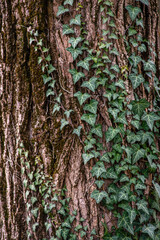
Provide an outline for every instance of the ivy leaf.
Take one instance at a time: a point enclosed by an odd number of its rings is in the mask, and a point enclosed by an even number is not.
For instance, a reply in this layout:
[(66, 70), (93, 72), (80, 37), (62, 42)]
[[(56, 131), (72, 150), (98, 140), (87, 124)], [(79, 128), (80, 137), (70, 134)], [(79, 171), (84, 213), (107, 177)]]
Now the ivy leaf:
[(110, 54), (115, 54), (113, 55), (119, 56), (119, 53), (115, 47), (111, 50), (110, 49)]
[(71, 28), (70, 27), (70, 26), (66, 24), (67, 25), (63, 25), (63, 35), (74, 34), (75, 33), (73, 29)]
[(66, 115), (67, 119), (70, 117), (71, 112), (73, 112), (73, 110), (71, 109), (69, 110), (67, 110), (63, 113)]
[(85, 164), (93, 158), (94, 158), (94, 154), (90, 153), (86, 153), (82, 154), (82, 157), (84, 161), (84, 165)]
[(136, 89), (139, 85), (145, 81), (145, 80), (142, 75), (131, 74), (130, 73), (129, 78), (131, 81), (134, 89)]
[(105, 162), (110, 163), (110, 161), (109, 157), (107, 153), (104, 153), (100, 159), (100, 161), (104, 161)]
[(113, 33), (112, 32), (109, 36), (109, 39), (118, 39), (117, 35)]
[(103, 199), (104, 198), (108, 198), (108, 196), (107, 192), (103, 191), (99, 192), (101, 191), (95, 190), (94, 190), (91, 195), (91, 198), (95, 199), (97, 204), (101, 202)]
[(64, 5), (68, 5), (66, 4), (73, 6), (73, 0), (66, 0), (64, 3)]
[(88, 71), (89, 71), (89, 61), (87, 60), (82, 60), (78, 62), (77, 65), (78, 67), (82, 67)]
[(96, 181), (95, 182), (95, 183), (99, 189), (103, 186), (104, 182), (103, 180), (98, 180)]
[(135, 209), (132, 209), (128, 211), (129, 216), (130, 220), (130, 224), (134, 224), (133, 223), (136, 218), (137, 214)]
[(107, 175), (106, 173), (107, 177), (108, 178), (113, 179), (117, 179), (118, 177), (116, 173), (117, 172), (115, 172), (113, 167), (111, 167), (107, 169)]
[(81, 120), (85, 121), (86, 122), (92, 126), (96, 125), (95, 124), (97, 115), (93, 114), (83, 114), (81, 118)]
[(95, 126), (91, 129), (91, 133), (96, 134), (98, 137), (102, 138), (103, 137), (102, 130), (102, 126), (103, 125), (99, 124)]
[(142, 232), (147, 234), (152, 238), (150, 239), (154, 239), (154, 232), (156, 229), (156, 227), (154, 225), (150, 224), (146, 225), (148, 226), (144, 225), (144, 227), (143, 225)]
[(63, 239), (66, 240), (68, 239), (68, 235), (70, 231), (70, 229), (64, 228), (63, 227), (62, 235)]
[(159, 197), (160, 199), (160, 185), (158, 183), (154, 183), (154, 186)]
[(117, 119), (117, 116), (120, 111), (119, 109), (111, 108), (109, 108), (108, 111), (114, 118), (115, 119)]
[(134, 28), (129, 28), (128, 31), (128, 36), (132, 36), (138, 33), (137, 32)]
[(57, 16), (58, 16), (66, 12), (69, 12), (69, 9), (65, 8), (64, 9), (64, 5), (63, 7), (62, 5), (58, 7), (58, 9)]
[(74, 84), (80, 80), (80, 79), (85, 77), (85, 74), (81, 72), (79, 72), (75, 69), (71, 69), (68, 71), (72, 74), (73, 78)]
[(55, 67), (54, 68), (52, 64), (49, 64), (48, 69), (48, 74), (50, 74), (57, 69)]
[(91, 171), (92, 173), (93, 178), (95, 175), (98, 179), (103, 173), (106, 173), (106, 170), (103, 162), (99, 162), (99, 164), (96, 164), (92, 169)]
[(44, 84), (45, 84), (52, 80), (53, 79), (49, 76), (48, 78), (48, 76), (44, 74), (45, 75), (42, 75), (43, 80)]
[(156, 73), (156, 67), (153, 61), (150, 60), (147, 62), (144, 61), (144, 71), (151, 71), (155, 73)]
[(81, 14), (79, 14), (75, 16), (75, 19), (71, 19), (70, 21), (70, 25), (74, 25), (72, 24), (81, 26)]
[(82, 82), (84, 83), (80, 86), (85, 87), (86, 87), (92, 91), (93, 92), (95, 92), (97, 78), (96, 77), (92, 77), (92, 79), (91, 77), (89, 81)]
[(149, 1), (147, 0), (137, 0), (135, 1), (139, 1), (148, 6), (149, 5)]
[(87, 93), (82, 94), (79, 90), (78, 92), (73, 95), (76, 97), (77, 97), (80, 104), (81, 105), (91, 96)]
[(127, 7), (126, 5), (126, 8), (132, 21), (134, 21), (138, 15), (140, 12), (141, 14), (141, 9), (138, 7), (133, 7), (132, 5), (128, 5)]
[(145, 154), (145, 150), (143, 149), (139, 149), (139, 145), (134, 145), (134, 153), (133, 164), (135, 164), (139, 159), (143, 158)]
[(120, 71), (120, 69), (118, 65), (117, 64), (113, 64), (115, 65), (112, 65), (110, 69), (116, 71), (118, 74)]
[(133, 46), (134, 47), (138, 47), (138, 43), (135, 39), (131, 38), (129, 41)]
[(119, 81), (115, 83), (115, 86), (120, 87), (120, 88), (125, 90), (125, 88), (124, 81), (120, 79)]
[(145, 45), (143, 44), (141, 44), (138, 48), (139, 51), (142, 52), (146, 52), (147, 50)]
[(69, 124), (69, 122), (64, 119), (61, 119), (61, 125), (60, 130), (62, 130), (65, 126)]
[(136, 202), (136, 204), (138, 208), (138, 210), (142, 210), (144, 212), (149, 215), (148, 206), (147, 207), (148, 203), (144, 200), (140, 200), (140, 202), (139, 200), (137, 204)]
[(71, 37), (68, 42), (71, 44), (73, 48), (77, 48), (76, 47), (78, 44), (79, 43), (84, 40), (82, 39), (84, 38), (78, 37), (77, 38)]
[(31, 212), (33, 215), (33, 216), (37, 218), (39, 209), (38, 207), (33, 209), (32, 208)]
[(147, 124), (151, 130), (153, 130), (154, 122), (158, 120), (160, 120), (160, 117), (153, 112), (152, 112), (148, 114), (146, 113), (144, 113), (143, 117), (142, 115), (142, 120), (146, 121)]
[(132, 120), (131, 123), (135, 128), (139, 129), (140, 125), (140, 121), (136, 120)]
[(129, 59), (130, 60), (131, 59), (133, 63), (133, 66), (136, 67), (137, 67), (137, 66), (139, 63), (140, 61), (141, 63), (142, 59), (140, 56), (135, 56), (135, 54), (132, 54)]
[(118, 194), (118, 202), (122, 201), (123, 200), (129, 201), (128, 200), (128, 195), (125, 191), (121, 190), (120, 190)]
[(134, 230), (132, 224), (131, 225), (130, 220), (128, 215), (125, 211), (121, 217), (120, 213), (118, 216), (118, 228), (123, 228), (127, 230), (127, 231), (133, 235), (134, 235)]
[(95, 114), (97, 113), (97, 109), (98, 101), (97, 101), (93, 99), (92, 99), (89, 104), (86, 104), (83, 108), (83, 109), (92, 113)]
[(109, 127), (106, 133), (105, 134), (106, 138), (106, 142), (108, 142), (114, 139), (117, 134), (119, 133), (119, 129), (116, 128), (115, 130), (113, 127)]
[(125, 115), (126, 115), (126, 112), (122, 112), (116, 120), (117, 123), (121, 123), (127, 125), (128, 125)]
[(149, 107), (150, 105), (150, 103), (145, 99), (141, 99), (138, 101), (131, 101), (132, 108), (132, 112), (133, 110), (134, 114), (137, 114), (141, 117), (143, 114), (145, 109)]
[(54, 114), (57, 110), (59, 113), (60, 108), (61, 107), (57, 104), (55, 104), (53, 110), (52, 114)]
[(140, 27), (144, 28), (143, 21), (142, 19), (136, 19), (136, 25), (138, 26), (142, 26)]
[(73, 60), (76, 60), (77, 57), (82, 54), (82, 52), (81, 48), (77, 48), (75, 49), (72, 47), (68, 47), (67, 50), (68, 51), (70, 52), (73, 58)]
[(48, 97), (52, 95), (54, 95), (54, 91), (50, 88), (49, 88), (46, 93), (46, 97)]
[(80, 137), (80, 133), (81, 133), (82, 126), (78, 126), (78, 128), (73, 130), (73, 134), (75, 134), (79, 137)]

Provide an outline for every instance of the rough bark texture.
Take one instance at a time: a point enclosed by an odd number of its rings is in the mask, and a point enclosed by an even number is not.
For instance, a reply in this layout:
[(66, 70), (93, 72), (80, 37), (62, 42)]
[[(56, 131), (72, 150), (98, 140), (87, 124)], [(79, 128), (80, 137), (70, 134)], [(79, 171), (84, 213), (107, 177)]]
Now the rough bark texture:
[[(62, 35), (62, 24), (67, 23), (70, 17), (67, 13), (65, 17), (57, 18), (56, 13), (59, 5), (59, 1), (35, 0), (1, 0), (0, 3), (0, 239), (5, 240), (11, 240), (26, 239), (26, 229), (24, 201), (22, 193), (22, 187), (19, 163), (16, 150), (18, 147), (17, 140), (23, 140), (26, 148), (30, 151), (30, 157), (40, 155), (44, 162), (46, 171), (53, 175), (57, 187), (60, 188), (66, 185), (68, 191), (67, 195), (71, 197), (70, 210), (78, 209), (77, 223), (81, 217), (87, 219), (85, 223), (90, 229), (94, 228), (98, 229), (100, 236), (103, 232), (101, 223), (103, 209), (98, 208), (94, 200), (90, 198), (90, 194), (94, 190), (93, 179), (90, 173), (92, 163), (88, 166), (84, 166), (83, 161), (81, 157), (83, 146), (77, 137), (72, 135), (72, 130), (69, 126), (60, 132), (60, 122), (62, 113), (52, 116), (53, 103), (45, 98), (45, 89), (41, 75), (41, 69), (37, 64), (38, 53), (35, 53), (33, 47), (29, 47), (28, 40), (27, 27), (31, 26), (40, 32), (44, 40), (45, 44), (49, 46), (53, 64), (58, 71), (55, 77), (58, 81), (56, 87), (57, 93), (63, 92), (63, 104), (66, 109), (73, 109), (74, 113), (72, 123), (76, 128), (80, 122), (80, 108), (75, 98), (73, 98), (74, 88), (71, 76), (67, 70), (74, 64), (71, 55), (65, 50), (69, 46), (67, 37)], [(101, 15), (98, 3), (98, 0), (80, 0), (83, 7), (81, 11), (82, 17), (88, 32), (88, 39), (93, 49), (97, 49), (99, 38), (102, 28)], [(150, 4), (149, 8), (137, 2), (136, 4), (141, 6), (144, 14), (145, 28), (144, 34), (149, 40), (155, 44), (155, 51), (158, 52), (159, 46), (158, 15), (157, 0), (150, 0)], [(122, 35), (125, 32), (127, 21), (125, 10), (125, 5), (134, 3), (136, 1), (128, 0), (117, 0), (114, 5), (117, 21), (117, 27)], [(111, 124), (106, 111), (105, 104), (100, 98), (102, 108), (99, 109), (99, 115), (103, 123), (103, 127), (107, 129)], [(123, 42), (117, 40), (116, 44), (119, 52), (123, 53), (118, 61), (121, 66), (127, 65), (128, 56), (124, 49)], [(105, 212), (105, 219), (108, 223), (111, 213)], [(132, 98), (132, 90), (130, 84), (128, 87), (128, 94)], [(159, 60), (155, 59), (157, 66), (160, 66)], [(76, 11), (72, 11), (72, 16), (76, 16)], [(77, 4), (75, 0), (75, 9)]]

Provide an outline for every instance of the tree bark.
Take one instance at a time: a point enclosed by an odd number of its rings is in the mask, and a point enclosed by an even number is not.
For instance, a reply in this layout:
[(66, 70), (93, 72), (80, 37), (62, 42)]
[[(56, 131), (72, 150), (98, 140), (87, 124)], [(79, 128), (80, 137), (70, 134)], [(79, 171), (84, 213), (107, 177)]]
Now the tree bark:
[[(53, 176), (57, 189), (66, 186), (67, 190), (66, 195), (71, 198), (69, 206), (71, 213), (75, 208), (78, 213), (76, 219), (75, 226), (79, 223), (82, 216), (85, 220), (84, 225), (88, 225), (88, 232), (95, 228), (100, 236), (103, 236), (103, 227), (101, 223), (103, 221), (103, 215), (110, 229), (113, 224), (109, 222), (113, 213), (105, 211), (97, 205), (95, 201), (90, 196), (95, 188), (94, 180), (90, 172), (94, 162), (85, 165), (81, 156), (83, 152), (83, 144), (76, 135), (72, 135), (72, 128), (68, 125), (60, 131), (60, 122), (64, 111), (52, 115), (52, 111), (54, 104), (51, 98), (45, 98), (46, 89), (43, 83), (41, 67), (37, 64), (38, 52), (34, 52), (34, 47), (29, 45), (29, 35), (27, 30), (30, 26), (38, 31), (44, 43), (45, 47), (49, 47), (53, 65), (58, 69), (54, 77), (57, 79), (56, 90), (57, 94), (62, 93), (62, 100), (64, 108), (73, 110), (72, 119), (72, 123), (75, 128), (81, 125), (86, 132), (87, 128), (81, 120), (82, 110), (73, 94), (78, 91), (80, 86), (74, 86), (71, 76), (68, 71), (70, 68), (75, 67), (71, 55), (66, 49), (69, 45), (67, 36), (62, 36), (62, 24), (68, 24), (70, 18), (75, 16), (77, 12), (82, 14), (82, 18), (88, 32), (87, 39), (92, 47), (92, 49), (98, 49), (98, 42), (102, 35), (102, 24), (100, 8), (97, 0), (84, 0), (80, 1), (83, 7), (80, 11), (76, 11), (77, 1), (75, 1), (71, 14), (66, 14), (60, 18), (56, 16), (59, 4), (60, 5), (59, 1), (35, 0), (1, 0), (0, 5), (0, 239), (5, 240), (9, 240), (26, 239), (25, 201), (22, 193), (23, 191), (19, 158), (17, 152), (19, 142), (23, 140), (26, 150), (29, 150), (29, 155), (31, 163), (36, 156), (41, 156), (45, 167), (45, 172)], [(158, 6), (157, 0), (150, 0), (150, 7), (144, 6), (140, 2), (136, 2), (136, 5), (141, 7), (143, 12), (144, 24), (144, 30), (141, 34), (154, 44), (153, 49), (159, 55)], [(126, 14), (125, 6), (129, 4), (135, 4), (135, 0), (119, 0), (114, 2), (114, 11), (116, 15), (116, 23), (119, 33), (123, 36), (129, 23)], [(127, 65), (128, 59), (128, 55), (125, 49), (124, 43), (122, 39), (114, 41), (114, 43), (120, 53), (120, 57), (114, 58), (112, 62), (118, 62), (119, 67)], [(106, 106), (101, 97), (98, 97), (100, 103), (98, 109), (99, 118), (106, 131), (111, 124)], [(156, 58), (149, 49), (146, 56), (152, 55), (152, 59), (156, 62), (157, 69), (160, 69), (160, 57)], [(133, 100), (133, 89), (129, 84), (128, 97)], [(99, 89), (99, 96), (103, 94), (103, 89)], [(87, 78), (91, 77), (93, 73), (89, 73)], [(142, 88), (140, 94), (143, 95), (143, 90)], [(79, 28), (77, 28), (77, 36), (79, 32)], [(38, 235), (38, 239), (41, 239), (41, 235)]]

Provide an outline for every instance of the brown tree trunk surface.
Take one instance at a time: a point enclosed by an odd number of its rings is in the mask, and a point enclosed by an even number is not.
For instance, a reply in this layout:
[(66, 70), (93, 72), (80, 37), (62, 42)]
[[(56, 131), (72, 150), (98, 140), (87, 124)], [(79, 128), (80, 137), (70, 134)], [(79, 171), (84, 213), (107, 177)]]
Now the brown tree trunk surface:
[[(73, 65), (73, 60), (70, 54), (66, 49), (69, 45), (67, 36), (62, 36), (62, 24), (67, 24), (71, 16), (67, 14), (60, 18), (56, 17), (59, 1), (53, 0), (1, 0), (0, 3), (0, 240), (18, 240), (26, 239), (26, 232), (25, 209), (22, 191), (22, 183), (20, 171), (20, 167), (17, 153), (18, 141), (23, 141), (26, 149), (29, 150), (30, 161), (32, 161), (33, 157), (40, 156), (43, 160), (45, 167), (45, 171), (52, 175), (57, 188), (67, 187), (67, 196), (71, 198), (70, 207), (70, 211), (76, 209), (78, 213), (76, 220), (79, 224), (80, 217), (84, 218), (89, 231), (95, 228), (101, 237), (103, 234), (103, 228), (101, 223), (104, 210), (97, 206), (95, 200), (91, 199), (90, 195), (95, 188), (94, 180), (90, 172), (93, 162), (88, 165), (84, 165), (82, 158), (83, 146), (76, 135), (72, 135), (72, 130), (69, 125), (60, 131), (61, 112), (52, 116), (53, 103), (45, 97), (46, 90), (43, 83), (41, 67), (37, 63), (38, 53), (35, 52), (33, 47), (29, 45), (29, 37), (27, 31), (29, 26), (39, 31), (46, 47), (49, 46), (53, 65), (57, 68), (56, 78), (58, 81), (56, 88), (57, 93), (63, 92), (62, 100), (65, 109), (74, 109), (72, 120), (74, 127), (81, 125), (86, 128), (80, 119), (80, 115), (81, 110), (77, 101), (73, 96), (75, 90), (71, 75), (67, 72)], [(80, 0), (83, 8), (80, 10), (88, 32), (87, 38), (93, 49), (97, 49), (99, 38), (102, 34), (102, 23), (98, 0)], [(137, 1), (136, 6), (141, 5), (144, 18), (144, 35), (151, 42), (155, 44), (154, 49), (157, 54), (159, 48), (158, 13), (158, 4), (156, 0), (150, 0), (149, 7), (143, 6)], [(124, 13), (126, 5), (134, 3), (134, 0), (118, 0), (114, 2), (114, 8), (116, 16), (116, 22), (119, 32), (123, 35), (125, 31), (127, 23), (126, 13)], [(100, 105), (98, 113), (105, 130), (111, 125), (106, 109), (105, 103), (99, 98)], [(121, 40), (117, 40), (115, 44), (118, 50), (121, 54), (118, 58), (118, 62), (121, 67), (127, 64), (128, 55)], [(106, 211), (104, 215), (105, 219), (109, 227), (112, 213)], [(73, 18), (77, 14), (76, 7), (78, 1), (74, 2), (75, 9), (71, 14)], [(132, 98), (132, 87), (129, 86), (130, 97)], [(155, 59), (157, 66), (160, 66), (159, 60)]]

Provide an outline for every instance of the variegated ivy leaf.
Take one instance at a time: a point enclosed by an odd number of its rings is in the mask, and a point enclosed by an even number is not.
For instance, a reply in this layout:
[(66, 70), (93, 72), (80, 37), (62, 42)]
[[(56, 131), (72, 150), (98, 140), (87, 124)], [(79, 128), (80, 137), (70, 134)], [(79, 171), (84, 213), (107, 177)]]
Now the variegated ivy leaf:
[(115, 130), (113, 127), (109, 127), (106, 133), (105, 134), (106, 138), (106, 142), (112, 141), (119, 132), (119, 129), (115, 128)]
[(68, 5), (66, 4), (73, 6), (73, 1), (75, 0), (66, 0), (64, 3), (64, 5)]
[(154, 236), (155, 234), (154, 233), (157, 227), (153, 226), (155, 225), (149, 224), (147, 226), (145, 225), (143, 226), (142, 231), (142, 232), (147, 234), (152, 238), (150, 239), (155, 239)]
[(77, 64), (78, 67), (81, 67), (87, 70), (88, 72), (89, 70), (89, 63), (88, 59), (84, 60), (86, 59), (79, 61)]
[(78, 37), (76, 38), (72, 37), (69, 39), (69, 43), (72, 45), (73, 49), (74, 47), (75, 49), (78, 44), (79, 43), (84, 40), (82, 39), (84, 38)]
[(136, 120), (132, 120), (131, 123), (135, 128), (139, 129), (140, 125), (140, 121)]
[(92, 99), (89, 104), (86, 104), (83, 108), (83, 109), (92, 113), (95, 114), (97, 113), (97, 109), (98, 101), (97, 101), (93, 99)]
[(129, 28), (128, 31), (128, 36), (132, 36), (138, 33), (137, 32), (134, 28)]
[(138, 47), (138, 41), (137, 43), (136, 39), (131, 38), (129, 41), (133, 46), (134, 47)]
[(84, 94), (79, 91), (73, 95), (76, 97), (77, 97), (80, 104), (81, 105), (91, 96), (87, 93), (84, 93)]
[(80, 133), (81, 133), (82, 126), (78, 126), (78, 128), (76, 129), (74, 129), (73, 134), (75, 134), (79, 137), (80, 137)]
[(102, 138), (103, 134), (102, 133), (102, 125), (101, 124), (97, 124), (99, 125), (95, 125), (91, 130), (91, 133), (95, 134), (99, 137)]
[(148, 114), (146, 113), (144, 113), (143, 117), (142, 115), (142, 120), (146, 121), (147, 124), (151, 130), (153, 130), (154, 122), (160, 120), (160, 118), (156, 113), (152, 112)]
[(70, 117), (71, 112), (73, 112), (73, 110), (71, 109), (69, 110), (67, 110), (63, 113), (66, 115), (67, 119)]
[(141, 86), (139, 85), (145, 81), (145, 80), (143, 76), (141, 75), (131, 74), (130, 73), (129, 78), (131, 81), (134, 89), (135, 89), (139, 86)]
[(69, 124), (69, 122), (64, 119), (61, 119), (61, 125), (60, 130), (62, 130), (65, 126)]
[(80, 79), (85, 77), (85, 74), (81, 72), (79, 72), (75, 69), (71, 69), (68, 71), (72, 74), (73, 78), (74, 84), (80, 80)]
[(74, 34), (74, 31), (69, 25), (65, 24), (67, 25), (63, 25), (63, 35), (72, 34)]
[(138, 210), (142, 210), (144, 212), (149, 215), (148, 207), (148, 203), (144, 200), (139, 200), (136, 204), (138, 208)]
[(98, 180), (96, 181), (95, 182), (95, 183), (99, 189), (103, 186), (104, 182), (103, 180)]
[(86, 153), (82, 154), (82, 157), (84, 161), (84, 165), (85, 164), (93, 158), (94, 158), (94, 154), (90, 153)]
[(43, 80), (44, 84), (45, 84), (52, 80), (53, 79), (49, 76), (48, 78), (48, 76), (44, 74), (45, 75), (42, 75)]
[(107, 177), (107, 178), (112, 179), (117, 179), (118, 177), (117, 173), (115, 172), (114, 167), (111, 167), (107, 169), (107, 175), (106, 173)]
[(136, 19), (136, 25), (138, 26), (142, 26), (140, 27), (144, 28), (143, 21), (143, 19), (139, 18), (141, 19)]
[(134, 235), (134, 230), (132, 224), (131, 225), (130, 220), (128, 214), (128, 212), (127, 214), (124, 210), (122, 217), (119, 213), (118, 218), (118, 228), (123, 228), (133, 235)]
[(131, 226), (136, 218), (137, 214), (135, 209), (132, 209), (128, 211), (129, 216), (130, 220), (130, 221)]
[(108, 196), (107, 192), (103, 191), (99, 192), (101, 191), (95, 190), (94, 190), (91, 195), (91, 198), (95, 199), (97, 204), (101, 202), (103, 199), (104, 198), (108, 198)]
[(125, 191), (121, 190), (120, 190), (118, 194), (118, 202), (123, 201), (123, 200), (128, 201), (128, 195)]
[(118, 65), (117, 64), (113, 64), (115, 65), (112, 65), (110, 69), (113, 70), (118, 73), (120, 72), (120, 69)]
[(132, 109), (133, 113), (136, 114), (137, 114), (141, 117), (143, 114), (146, 108), (147, 108), (151, 105), (150, 104), (146, 99), (141, 99), (138, 101), (134, 100), (136, 101), (131, 101)]
[(81, 120), (85, 121), (86, 122), (92, 126), (96, 125), (95, 124), (97, 115), (93, 114), (89, 114), (91, 113), (87, 114), (83, 114), (81, 118)]
[(142, 52), (146, 52), (147, 50), (145, 45), (143, 44), (141, 44), (138, 48), (139, 51)]
[(127, 121), (125, 115), (126, 117), (126, 112), (122, 112), (116, 120), (117, 123), (121, 123), (127, 125), (128, 125)]
[(104, 173), (106, 173), (106, 170), (103, 163), (102, 162), (103, 166), (100, 166), (96, 165), (92, 168), (91, 172), (93, 177), (96, 176), (98, 178)]
[(151, 72), (156, 73), (156, 67), (153, 61), (150, 60), (147, 62), (144, 61), (144, 70), (147, 71), (153, 71)]
[(120, 178), (120, 182), (129, 182), (130, 181), (127, 175), (123, 174), (122, 174)]
[(125, 90), (126, 89), (124, 83), (124, 81), (120, 79), (119, 81), (115, 83), (115, 86), (120, 87), (120, 88)]
[(120, 111), (119, 109), (113, 108), (109, 108), (108, 111), (114, 118), (115, 119), (117, 119), (117, 116)]
[(58, 9), (57, 16), (58, 16), (66, 12), (69, 12), (69, 9), (65, 8), (64, 9), (64, 5), (63, 7), (62, 5), (58, 7)]
[(133, 67), (137, 67), (140, 61), (141, 63), (142, 59), (140, 56), (135, 56), (137, 55), (133, 54), (129, 57), (129, 60), (132, 60), (130, 61), (133, 66)]
[(59, 113), (60, 108), (61, 107), (57, 104), (55, 104), (53, 110), (52, 114), (54, 114), (57, 110)]
[(46, 93), (46, 97), (48, 97), (55, 94), (53, 90), (50, 88), (49, 88)]
[(82, 54), (82, 52), (81, 48), (76, 48), (76, 49), (72, 47), (68, 47), (67, 50), (68, 51), (70, 52), (73, 58), (73, 60), (76, 60), (77, 57)]
[(132, 144), (136, 142), (140, 142), (141, 140), (141, 136), (139, 135), (134, 134), (134, 133), (127, 130), (127, 139), (128, 143), (131, 143)]
[(104, 153), (100, 159), (100, 161), (104, 161), (105, 162), (110, 163), (110, 159), (109, 158), (108, 153)]
[(81, 26), (81, 14), (79, 14), (75, 16), (75, 19), (71, 19), (70, 21), (70, 25), (74, 25), (72, 24)]
[(149, 1), (147, 0), (137, 0), (135, 1), (139, 1), (148, 6), (149, 5)]
[(126, 8), (132, 21), (134, 21), (138, 15), (140, 12), (141, 14), (141, 9), (138, 7), (133, 7), (132, 5), (128, 5), (127, 7), (126, 5)]
[(93, 92), (95, 92), (96, 86), (96, 82), (98, 78), (97, 77), (93, 77), (89, 79), (89, 81), (82, 82), (84, 83), (80, 86), (85, 87), (86, 87), (92, 91)]

